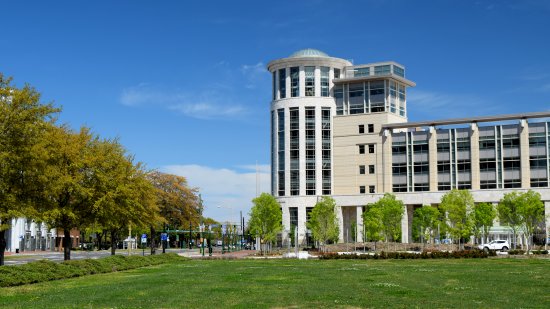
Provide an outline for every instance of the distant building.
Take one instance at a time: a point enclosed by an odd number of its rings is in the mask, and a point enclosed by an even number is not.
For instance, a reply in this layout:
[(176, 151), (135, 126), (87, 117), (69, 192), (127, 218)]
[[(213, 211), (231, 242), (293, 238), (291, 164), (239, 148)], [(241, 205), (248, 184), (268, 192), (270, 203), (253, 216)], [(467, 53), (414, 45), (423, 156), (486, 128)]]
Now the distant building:
[[(406, 204), (406, 209), (402, 225), (402, 242), (410, 242), (413, 211), (420, 206), (439, 204), (442, 196), (451, 189), (469, 189), (477, 202), (498, 203), (504, 194), (516, 190), (531, 189), (540, 193), (545, 204), (545, 213), (550, 214), (550, 190), (549, 186), (550, 112), (546, 112), (415, 122), (408, 122), (406, 94), (407, 87), (415, 87), (415, 83), (407, 79), (404, 66), (393, 61), (356, 65), (346, 60), (333, 57), (315, 49), (304, 49), (288, 57), (271, 61), (267, 67), (273, 77), (271, 111), (271, 190), (282, 206), (285, 241), (291, 226), (298, 227), (298, 240), (305, 244), (308, 233), (306, 224), (309, 213), (321, 196), (332, 196), (339, 206), (340, 242), (350, 240), (352, 222), (356, 222), (358, 231), (363, 229), (362, 214), (366, 205), (377, 201), (386, 192), (391, 192)], [(493, 238), (509, 237), (509, 230), (497, 224), (491, 230)], [(362, 242), (360, 231), (357, 240)], [(549, 218), (545, 226), (550, 226)]]

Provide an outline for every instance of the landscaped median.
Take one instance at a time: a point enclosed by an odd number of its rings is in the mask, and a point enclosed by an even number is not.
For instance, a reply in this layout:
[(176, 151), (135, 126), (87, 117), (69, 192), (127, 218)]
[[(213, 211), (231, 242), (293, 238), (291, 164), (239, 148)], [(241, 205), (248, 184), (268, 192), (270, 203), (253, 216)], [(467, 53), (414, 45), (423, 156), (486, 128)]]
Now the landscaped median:
[(441, 259), (464, 258), (486, 258), (490, 256), (496, 256), (496, 251), (490, 251), (486, 252), (479, 250), (464, 250), (460, 251), (436, 251), (410, 252), (383, 252), (371, 254), (355, 253), (324, 253), (319, 255), (319, 259)]
[(188, 260), (188, 258), (182, 257), (175, 254), (158, 254), (160, 255), (142, 256), (126, 256), (118, 255), (97, 259), (72, 260), (59, 263), (46, 260), (42, 260), (21, 265), (5, 266), (0, 266), (0, 287), (14, 286), (82, 276), (94, 274), (115, 272), (149, 266)]

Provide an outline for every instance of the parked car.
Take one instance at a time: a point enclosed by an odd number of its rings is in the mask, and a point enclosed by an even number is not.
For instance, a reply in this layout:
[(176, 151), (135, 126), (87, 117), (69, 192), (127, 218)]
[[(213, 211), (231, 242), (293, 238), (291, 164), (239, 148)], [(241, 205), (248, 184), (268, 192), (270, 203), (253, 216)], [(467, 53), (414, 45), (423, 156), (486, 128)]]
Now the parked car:
[(507, 251), (510, 247), (508, 241), (504, 240), (494, 240), (486, 244), (480, 245), (477, 247), (481, 250), (494, 250)]

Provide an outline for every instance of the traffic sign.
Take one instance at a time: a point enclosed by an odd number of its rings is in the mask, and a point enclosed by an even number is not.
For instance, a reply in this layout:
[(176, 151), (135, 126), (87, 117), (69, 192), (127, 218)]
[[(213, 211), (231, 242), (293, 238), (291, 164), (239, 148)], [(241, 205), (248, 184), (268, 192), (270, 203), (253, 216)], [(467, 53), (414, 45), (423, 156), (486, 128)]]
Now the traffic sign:
[(169, 238), (168, 237), (167, 233), (161, 233), (161, 241), (165, 241)]

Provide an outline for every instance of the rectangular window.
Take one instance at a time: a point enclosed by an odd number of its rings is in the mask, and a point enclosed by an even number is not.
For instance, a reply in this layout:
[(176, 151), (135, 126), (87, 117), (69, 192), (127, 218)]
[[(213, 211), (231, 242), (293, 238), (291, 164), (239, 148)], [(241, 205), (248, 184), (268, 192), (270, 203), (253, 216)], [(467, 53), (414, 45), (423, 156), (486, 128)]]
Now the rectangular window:
[(443, 141), (439, 141), (438, 139), (437, 146), (437, 152), (440, 153), (450, 152), (450, 144), (447, 140)]
[(275, 70), (272, 74), (272, 100), (275, 100), (276, 98), (276, 74)]
[(280, 69), (279, 72), (279, 98), (282, 99), (286, 98), (286, 69)]
[(541, 178), (537, 179), (531, 179), (531, 187), (548, 187), (548, 182), (546, 178)]
[(451, 186), (450, 182), (439, 182), (438, 185), (438, 190), (441, 191), (447, 191), (451, 190)]
[(502, 142), (503, 148), (518, 148), (520, 143), (519, 137), (517, 134), (513, 134), (511, 135), (504, 135), (502, 139)]
[(438, 173), (443, 174), (450, 173), (450, 161), (438, 161), (437, 164), (438, 169)]
[(415, 162), (414, 165), (414, 173), (415, 175), (424, 174), (429, 174), (429, 163), (427, 162)]
[(369, 185), (369, 193), (375, 193), (375, 186), (371, 185), (370, 187)]
[(414, 191), (416, 192), (429, 191), (429, 184), (427, 183), (415, 183), (414, 186)]
[(480, 159), (480, 172), (488, 172), (495, 171), (496, 169), (496, 162), (494, 158), (491, 158), (487, 159)]
[(529, 136), (529, 145), (530, 147), (534, 147), (545, 146), (546, 144), (546, 140), (545, 133), (543, 132), (541, 133), (530, 133)]
[(365, 145), (358, 145), (359, 150), (359, 154), (365, 154)]
[[(489, 140), (480, 140), (479, 143), (479, 149), (482, 150), (491, 149), (495, 149), (495, 140), (493, 139)], [(492, 136), (491, 138), (493, 138)]]
[(334, 77), (335, 79), (339, 79), (340, 77), (340, 71), (341, 73), (340, 69), (336, 68), (334, 68)]
[(471, 164), (469, 160), (458, 160), (457, 163), (457, 172), (461, 173), (470, 172), (471, 168)]
[(375, 66), (374, 69), (374, 74), (375, 76), (388, 75), (390, 74), (391, 66), (389, 65), (383, 65), (381, 66)]
[(321, 78), (320, 82), (321, 90), (321, 96), (324, 97), (328, 97), (329, 95), (329, 67), (321, 67)]
[(511, 179), (509, 180), (504, 180), (504, 188), (520, 188), (521, 186), (521, 180), (517, 179)]
[(365, 133), (365, 126), (363, 125), (358, 125), (358, 130), (360, 135), (361, 134)]
[(370, 98), (371, 112), (384, 112), (385, 110), (385, 85), (384, 81), (372, 81), (374, 82), (370, 82)]
[(364, 89), (363, 84), (353, 84), (349, 86), (349, 104), (350, 114), (360, 114), (365, 112), (364, 93)]
[(520, 158), (518, 157), (513, 157), (509, 158), (504, 158), (503, 161), (503, 166), (504, 170), (520, 170), (521, 165), (520, 162)]
[(405, 162), (403, 163), (396, 163), (392, 164), (392, 173), (394, 176), (405, 175), (407, 174), (407, 163)]
[(397, 75), (401, 77), (405, 77), (405, 73), (404, 69), (398, 66), (394, 65), (393, 66), (393, 72), (396, 76)]
[(290, 217), (290, 222), (291, 228), (299, 226), (298, 225), (298, 207), (289, 207)]
[(291, 97), (298, 97), (299, 95), (299, 67), (292, 67), (290, 68), (291, 88)]
[(530, 168), (533, 169), (546, 169), (547, 165), (547, 163), (546, 156), (531, 156), (530, 159)]
[(365, 167), (365, 165), (360, 165), (359, 168), (359, 174), (364, 175), (366, 170)]
[(304, 68), (305, 74), (305, 95), (308, 96), (315, 96), (315, 67), (311, 66), (307, 66)]
[(375, 166), (373, 165), (369, 165), (369, 174), (374, 174), (375, 172)]
[(393, 143), (392, 146), (392, 154), (395, 155), (401, 155), (406, 154), (406, 146), (401, 144)]
[(368, 124), (368, 133), (374, 133), (374, 124)]
[(462, 190), (467, 189), (471, 189), (471, 183), (468, 181), (459, 181), (457, 187), (457, 189)]
[(368, 67), (364, 68), (358, 68), (354, 70), (354, 77), (360, 77), (369, 76), (370, 74), (370, 68)]
[(365, 194), (366, 192), (366, 187), (364, 186), (360, 186), (359, 189), (359, 193), (361, 194)]
[(368, 145), (369, 153), (371, 153), (371, 154), (375, 152), (374, 149), (374, 144), (370, 144)]
[(481, 180), (480, 183), (480, 189), (496, 189), (497, 187), (496, 180)]
[(457, 150), (458, 151), (469, 151), (470, 149), (470, 144), (469, 137), (464, 137), (460, 138), (457, 138), (457, 144), (456, 142)]
[(392, 189), (393, 192), (407, 192), (407, 185), (405, 184), (393, 184)]

